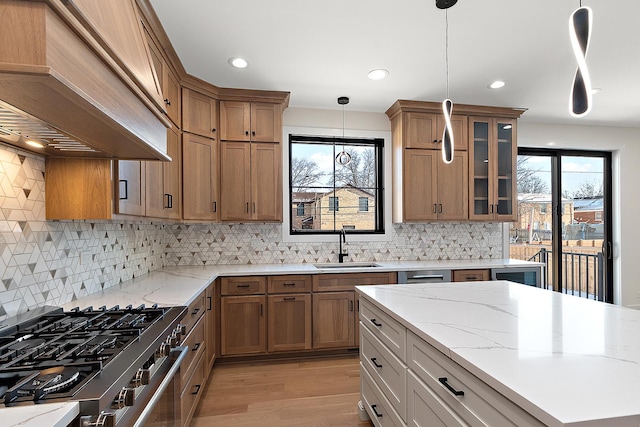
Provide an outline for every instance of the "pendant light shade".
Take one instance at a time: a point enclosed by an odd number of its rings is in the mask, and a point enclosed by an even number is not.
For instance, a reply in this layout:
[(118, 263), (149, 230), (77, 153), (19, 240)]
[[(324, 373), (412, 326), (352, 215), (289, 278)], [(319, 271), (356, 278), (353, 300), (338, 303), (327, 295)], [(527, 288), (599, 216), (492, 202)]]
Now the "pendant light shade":
[(569, 107), (571, 115), (575, 117), (582, 117), (588, 114), (592, 107), (592, 89), (590, 77), (586, 62), (586, 57), (590, 40), (592, 25), (592, 10), (588, 7), (580, 6), (571, 16), (569, 21), (571, 45), (577, 62), (577, 69), (573, 81)]
[(453, 161), (454, 147), (454, 142), (453, 131), (451, 121), (451, 116), (453, 108), (453, 102), (449, 99), (445, 99), (442, 104), (442, 108), (445, 121), (445, 127), (443, 132), (442, 141), (442, 156), (444, 163), (449, 164)]
[[(343, 144), (342, 151), (337, 154), (335, 159), (337, 164), (344, 166), (348, 165), (351, 161), (351, 155), (346, 151)], [(342, 106), (342, 118), (343, 120), (342, 133), (343, 141), (345, 134), (345, 118), (344, 105), (349, 104), (349, 98), (345, 96), (342, 96), (337, 99), (338, 104)]]

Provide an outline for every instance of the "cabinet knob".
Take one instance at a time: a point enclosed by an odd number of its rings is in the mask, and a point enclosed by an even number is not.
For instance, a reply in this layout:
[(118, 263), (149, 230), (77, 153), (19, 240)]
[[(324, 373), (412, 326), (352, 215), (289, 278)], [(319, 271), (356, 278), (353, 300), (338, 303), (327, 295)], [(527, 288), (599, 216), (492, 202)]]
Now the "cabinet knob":
[(212, 128), (212, 132), (216, 132), (216, 128)]
[(249, 135), (249, 131), (245, 131), (245, 135), (248, 136)]
[(167, 106), (170, 106), (171, 104), (170, 100), (167, 97), (166, 99), (165, 97), (164, 102)]

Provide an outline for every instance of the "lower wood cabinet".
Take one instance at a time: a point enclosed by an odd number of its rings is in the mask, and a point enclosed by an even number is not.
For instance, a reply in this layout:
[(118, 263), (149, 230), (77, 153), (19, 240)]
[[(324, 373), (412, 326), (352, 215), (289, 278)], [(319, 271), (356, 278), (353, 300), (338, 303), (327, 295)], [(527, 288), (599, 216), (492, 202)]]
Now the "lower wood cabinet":
[(221, 296), (221, 355), (228, 355), (263, 353), (267, 351), (266, 319), (266, 295), (251, 295), (249, 296)]
[(205, 291), (205, 309), (206, 309), (204, 322), (206, 351), (205, 352), (205, 365), (209, 371), (214, 364), (217, 353), (217, 344), (218, 326), (216, 311), (217, 302), (216, 296), (217, 288), (212, 282)]
[(186, 383), (183, 384), (182, 392), (180, 396), (180, 410), (181, 426), (184, 427), (189, 426), (199, 400), (203, 392), (204, 385), (209, 372), (205, 365), (205, 358), (202, 352), (195, 363), (195, 368)]
[(313, 348), (317, 349), (347, 347), (351, 347), (355, 346), (355, 295), (353, 291), (344, 291), (340, 292), (315, 293), (313, 296)]
[(489, 269), (476, 269), (472, 270), (452, 270), (452, 282), (473, 281), (487, 281), (491, 280), (491, 274)]
[(311, 293), (304, 294), (295, 294), (273, 295), (268, 295), (268, 352), (286, 351), (307, 350), (311, 349)]

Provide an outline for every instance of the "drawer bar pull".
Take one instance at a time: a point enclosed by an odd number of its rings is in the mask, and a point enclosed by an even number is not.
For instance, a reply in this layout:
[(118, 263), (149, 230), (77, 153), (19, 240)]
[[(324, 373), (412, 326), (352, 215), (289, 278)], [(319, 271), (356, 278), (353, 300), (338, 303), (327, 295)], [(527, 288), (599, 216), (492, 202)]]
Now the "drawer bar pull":
[(283, 283), (283, 286), (296, 286), (296, 283)]
[(377, 363), (377, 358), (372, 358), (370, 359), (373, 364), (376, 368), (382, 368), (383, 366)]
[(194, 392), (193, 390), (192, 395), (197, 395), (199, 392), (201, 388), (201, 384), (198, 384), (194, 386)]
[(297, 299), (294, 297), (284, 297), (284, 301), (294, 301)]
[(382, 324), (377, 322), (376, 319), (370, 319), (371, 323), (373, 323), (374, 326), (378, 327), (382, 327)]
[(235, 286), (238, 288), (248, 288), (251, 286), (248, 284), (239, 284)]
[(192, 350), (193, 352), (194, 350), (194, 352), (198, 350), (201, 344), (200, 342), (199, 342), (195, 344)]
[(371, 405), (371, 407), (373, 411), (377, 418), (382, 418), (383, 416), (383, 414), (378, 413), (376, 407), (377, 409), (377, 405)]
[(441, 377), (437, 380), (441, 383), (453, 394), (456, 396), (464, 396), (464, 391), (460, 391), (456, 390), (450, 385), (449, 385), (447, 381), (448, 381), (447, 377)]
[(193, 316), (197, 315), (199, 313), (200, 309), (199, 306), (198, 308), (194, 308), (194, 309), (191, 314)]

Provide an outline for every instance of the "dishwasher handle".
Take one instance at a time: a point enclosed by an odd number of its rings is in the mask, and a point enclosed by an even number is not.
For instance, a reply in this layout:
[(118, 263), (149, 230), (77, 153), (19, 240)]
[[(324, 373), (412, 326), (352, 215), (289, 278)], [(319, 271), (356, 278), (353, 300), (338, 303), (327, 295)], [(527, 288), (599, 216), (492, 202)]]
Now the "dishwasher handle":
[(433, 269), (435, 270), (407, 271), (402, 271), (398, 272), (398, 283), (404, 284), (417, 283), (440, 283), (449, 282), (452, 280), (451, 275), (451, 270)]

